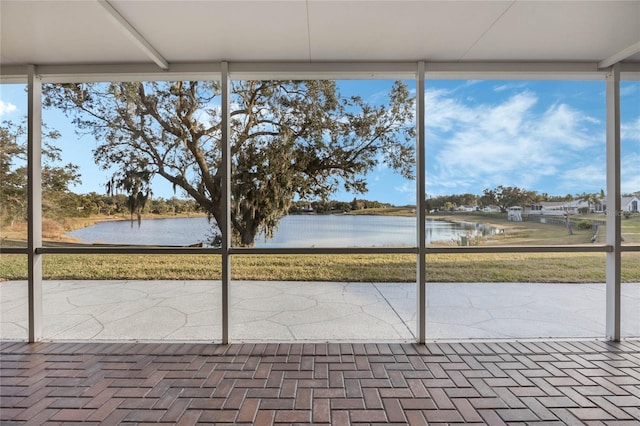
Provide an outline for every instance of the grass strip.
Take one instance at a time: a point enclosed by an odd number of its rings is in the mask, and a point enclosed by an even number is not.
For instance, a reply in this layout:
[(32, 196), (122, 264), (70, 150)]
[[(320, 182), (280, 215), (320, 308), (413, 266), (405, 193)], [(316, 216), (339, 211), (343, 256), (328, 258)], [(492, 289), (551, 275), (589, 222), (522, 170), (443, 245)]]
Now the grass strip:
[[(588, 283), (605, 281), (605, 255), (600, 253), (501, 253), (497, 254), (432, 254), (427, 256), (427, 282), (499, 282)], [(413, 282), (416, 278), (416, 259), (415, 255), (376, 254), (372, 255), (233, 255), (232, 260), (232, 278), (239, 280), (317, 281), (360, 282)], [(69, 255), (43, 255), (43, 272), (46, 280), (155, 280), (170, 279), (193, 280), (219, 280), (221, 276), (221, 261), (219, 255), (97, 255), (91, 254)], [(27, 257), (23, 255), (1, 255), (0, 260), (0, 280), (23, 280), (27, 278)], [(640, 282), (640, 253), (630, 252), (622, 254), (622, 282)]]

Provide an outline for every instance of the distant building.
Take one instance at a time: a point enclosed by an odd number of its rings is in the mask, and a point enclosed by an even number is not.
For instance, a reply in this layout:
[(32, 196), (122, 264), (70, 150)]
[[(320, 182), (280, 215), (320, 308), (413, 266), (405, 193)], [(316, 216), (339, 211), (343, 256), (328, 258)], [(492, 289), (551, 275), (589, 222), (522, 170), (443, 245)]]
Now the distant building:
[(522, 216), (523, 208), (519, 206), (513, 206), (508, 208), (507, 219), (510, 221), (518, 222), (522, 222), (523, 221)]
[[(606, 211), (606, 198), (596, 203), (592, 203), (582, 199), (554, 202), (539, 202), (525, 208), (524, 214), (539, 215), (559, 216), (567, 214), (571, 215), (580, 213), (583, 209), (592, 213), (601, 213)], [(621, 197), (621, 210), (631, 212), (640, 212), (640, 197), (635, 195), (630, 197)]]
[(593, 211), (594, 206), (585, 200), (580, 199), (578, 200), (574, 200), (554, 202), (539, 202), (525, 208), (525, 214), (539, 215), (560, 216), (567, 214), (575, 214), (579, 213), (580, 209), (588, 209), (588, 211)]
[(477, 207), (475, 206), (467, 206), (463, 205), (463, 206), (456, 207), (455, 211), (466, 212), (473, 212), (477, 210)]
[[(624, 208), (623, 208), (625, 211), (638, 212), (640, 211), (640, 199), (637, 195), (632, 197), (623, 197), (622, 201)], [(627, 202), (624, 198), (628, 198)]]
[[(640, 212), (640, 197), (636, 195), (626, 197), (621, 197), (621, 210), (628, 212)], [(601, 207), (602, 211), (606, 211), (606, 207), (607, 203), (606, 198), (602, 200)]]

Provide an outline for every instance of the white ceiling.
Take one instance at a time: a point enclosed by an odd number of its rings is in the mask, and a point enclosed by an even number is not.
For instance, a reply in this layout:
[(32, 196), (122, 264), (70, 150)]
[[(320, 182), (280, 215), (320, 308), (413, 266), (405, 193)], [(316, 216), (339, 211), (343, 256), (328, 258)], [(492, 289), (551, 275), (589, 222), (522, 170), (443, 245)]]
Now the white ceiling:
[[(640, 62), (640, 1), (415, 1), (395, 0), (391, 1), (267, 0), (247, 1), (109, 0), (109, 4), (169, 63), (282, 61), (307, 63), (326, 62), (400, 61), (456, 62), (601, 62), (623, 52), (624, 62)], [(3, 66), (154, 63), (149, 51), (142, 48), (97, 0), (61, 1), (0, 0), (0, 62)]]

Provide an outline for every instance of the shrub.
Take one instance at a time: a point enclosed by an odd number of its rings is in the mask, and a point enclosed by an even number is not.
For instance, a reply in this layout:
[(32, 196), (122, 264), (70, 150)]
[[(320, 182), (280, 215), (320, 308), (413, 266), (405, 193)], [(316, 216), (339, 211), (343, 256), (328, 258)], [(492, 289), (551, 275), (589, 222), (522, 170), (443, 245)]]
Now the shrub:
[(56, 220), (48, 219), (42, 219), (42, 236), (45, 238), (59, 238), (65, 231), (64, 227)]
[(482, 245), (485, 239), (482, 235), (475, 235), (471, 232), (467, 232), (465, 236), (451, 240), (458, 246), (477, 246)]
[(590, 229), (592, 228), (592, 224), (590, 221), (586, 220), (580, 220), (576, 225), (577, 229), (586, 230)]

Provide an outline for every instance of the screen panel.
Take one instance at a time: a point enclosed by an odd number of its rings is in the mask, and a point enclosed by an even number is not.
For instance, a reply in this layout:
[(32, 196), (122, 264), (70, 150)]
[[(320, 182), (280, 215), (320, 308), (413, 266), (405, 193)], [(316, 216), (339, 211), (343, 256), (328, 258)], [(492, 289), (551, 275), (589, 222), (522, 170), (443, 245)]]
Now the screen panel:
[(579, 81), (429, 81), (426, 90), (426, 177), (428, 224), (437, 229), (449, 228), (446, 241), (427, 240), (428, 245), (577, 245), (603, 241), (602, 233), (597, 231), (605, 222), (603, 210), (606, 183), (604, 82)]
[(26, 84), (0, 84), (0, 225), (0, 247), (26, 247), (27, 233), (27, 109)]
[(28, 300), (27, 271), (27, 256), (19, 254), (0, 254), (0, 337), (4, 340), (17, 340), (24, 341), (28, 340)]
[(46, 245), (73, 245), (212, 246), (217, 227), (212, 215), (214, 200), (220, 197), (220, 186), (211, 184), (219, 174), (220, 150), (220, 83), (215, 81), (127, 82), (45, 85), (43, 91), (43, 121), (49, 132), (43, 164), (43, 235)]
[(427, 338), (431, 340), (464, 339), (602, 338), (605, 334), (605, 312), (606, 296), (605, 273), (605, 255), (598, 253), (501, 253), (497, 254), (457, 254), (427, 255)]
[(416, 333), (416, 312), (415, 255), (245, 255), (232, 257), (234, 279), (230, 287), (230, 336), (235, 341), (284, 340), (293, 341), (414, 341)]
[(43, 272), (45, 279), (43, 283), (43, 338), (55, 340), (115, 340), (168, 341), (220, 341), (222, 337), (222, 318), (220, 256), (194, 255), (138, 255), (48, 254), (43, 256)]
[(621, 337), (626, 338), (636, 338), (640, 337), (640, 252), (623, 252), (621, 258), (621, 263), (622, 267), (621, 272)]
[(346, 81), (322, 80), (318, 81), (234, 81), (232, 87), (231, 110), (231, 145), (232, 155), (231, 210), (234, 247), (382, 247), (415, 246), (415, 106), (412, 91), (416, 83), (411, 81), (350, 80)]

